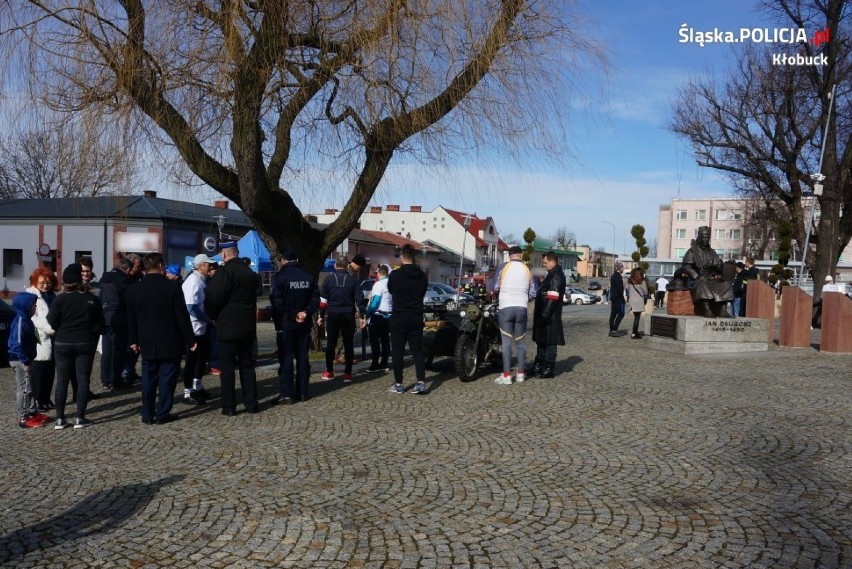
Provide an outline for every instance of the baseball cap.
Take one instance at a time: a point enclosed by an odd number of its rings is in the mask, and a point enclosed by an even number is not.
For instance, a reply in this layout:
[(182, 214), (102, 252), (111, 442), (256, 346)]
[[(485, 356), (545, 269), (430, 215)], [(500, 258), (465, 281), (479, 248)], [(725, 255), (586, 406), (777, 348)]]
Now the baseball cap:
[(181, 271), (180, 266), (176, 264), (172, 264), (167, 266), (166, 271), (167, 274), (176, 275), (174, 276), (179, 276)]
[(521, 254), (522, 253), (522, 249), (521, 247), (517, 245), (512, 245), (514, 246), (510, 247), (508, 251), (509, 255)]
[(194, 257), (193, 262), (193, 267), (197, 267), (205, 263), (212, 263), (213, 261), (205, 254), (199, 254)]

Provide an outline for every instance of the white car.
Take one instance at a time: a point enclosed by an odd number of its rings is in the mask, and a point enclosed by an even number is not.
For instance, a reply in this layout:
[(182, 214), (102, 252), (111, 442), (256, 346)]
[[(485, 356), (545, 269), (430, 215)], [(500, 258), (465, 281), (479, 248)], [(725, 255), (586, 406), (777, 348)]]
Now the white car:
[(569, 304), (582, 305), (594, 304), (597, 299), (588, 293), (572, 287), (566, 287), (563, 297), (563, 304), (565, 305)]

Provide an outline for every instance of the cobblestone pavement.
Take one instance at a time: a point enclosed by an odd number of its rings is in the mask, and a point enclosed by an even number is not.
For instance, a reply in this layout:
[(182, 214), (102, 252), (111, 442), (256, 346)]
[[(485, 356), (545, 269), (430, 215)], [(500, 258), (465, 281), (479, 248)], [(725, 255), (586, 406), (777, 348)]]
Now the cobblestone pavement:
[[(354, 385), (317, 381), (311, 401), (226, 419), (216, 407), (175, 406), (182, 420), (163, 426), (143, 426), (138, 415), (138, 391), (113, 392), (92, 403), (89, 415), (97, 424), (85, 430), (17, 429), (14, 419), (14, 389), (9, 369), (0, 370), (3, 420), (0, 432), (0, 565), (18, 567), (688, 567), (852, 567), (852, 356), (773, 348), (770, 352), (729, 357), (688, 357), (646, 350), (641, 341), (606, 337), (607, 306), (566, 309), (567, 345), (559, 350), (558, 378), (508, 386), (494, 385), (495, 368), (475, 382), (464, 384), (453, 376), (449, 359), (437, 359), (430, 374), (431, 392), (426, 396), (389, 394), (390, 375), (359, 374)], [(260, 372), (261, 391), (268, 400), (275, 393), (271, 371)], [(268, 325), (264, 325), (261, 343), (270, 341)], [(218, 394), (214, 377), (205, 381)]]

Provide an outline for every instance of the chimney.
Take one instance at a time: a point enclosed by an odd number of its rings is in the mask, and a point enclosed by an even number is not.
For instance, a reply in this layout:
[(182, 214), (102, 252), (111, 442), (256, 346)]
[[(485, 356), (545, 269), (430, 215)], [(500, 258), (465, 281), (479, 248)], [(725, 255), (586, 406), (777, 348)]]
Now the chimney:
[(396, 212), (400, 211), (400, 206), (398, 205), (387, 205), (386, 208), (387, 211), (392, 211)]
[(153, 190), (144, 190), (143, 192), (143, 196), (145, 197), (156, 198), (157, 196), (157, 192)]
[(421, 212), (421, 206), (419, 205), (413, 205), (411, 206), (410, 207), (410, 211), (413, 212)]
[(369, 212), (372, 213), (382, 213), (382, 207), (380, 206), (371, 206)]
[(337, 210), (333, 208), (326, 208), (324, 213), (326, 214), (324, 215), (333, 215), (337, 213)]
[(215, 200), (214, 203), (214, 207), (220, 209), (228, 209), (229, 207), (229, 201), (227, 200)]

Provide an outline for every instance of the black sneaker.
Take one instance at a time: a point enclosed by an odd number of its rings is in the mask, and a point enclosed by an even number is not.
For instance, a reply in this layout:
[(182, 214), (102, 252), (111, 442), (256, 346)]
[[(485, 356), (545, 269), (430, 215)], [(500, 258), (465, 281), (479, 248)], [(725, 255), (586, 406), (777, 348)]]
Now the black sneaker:
[(75, 423), (74, 425), (74, 429), (82, 429), (93, 425), (95, 423), (94, 422), (85, 418), (78, 418)]
[(198, 396), (196, 392), (191, 391), (189, 395), (185, 395), (183, 399), (185, 403), (189, 404), (198, 405), (203, 405), (207, 402)]
[(63, 430), (69, 426), (66, 420), (61, 418), (59, 418), (55, 420), (54, 430)]
[(209, 393), (203, 388), (196, 390), (192, 390), (191, 393), (195, 397), (204, 401), (208, 401), (211, 397)]

